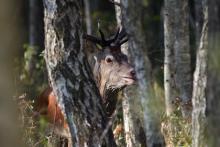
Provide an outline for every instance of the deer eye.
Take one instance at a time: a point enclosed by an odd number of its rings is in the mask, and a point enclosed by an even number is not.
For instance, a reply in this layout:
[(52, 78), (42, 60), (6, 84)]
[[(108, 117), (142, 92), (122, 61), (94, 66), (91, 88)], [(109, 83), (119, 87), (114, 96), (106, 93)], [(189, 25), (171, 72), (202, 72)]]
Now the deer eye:
[(107, 56), (105, 59), (106, 63), (112, 63), (113, 61), (113, 56)]

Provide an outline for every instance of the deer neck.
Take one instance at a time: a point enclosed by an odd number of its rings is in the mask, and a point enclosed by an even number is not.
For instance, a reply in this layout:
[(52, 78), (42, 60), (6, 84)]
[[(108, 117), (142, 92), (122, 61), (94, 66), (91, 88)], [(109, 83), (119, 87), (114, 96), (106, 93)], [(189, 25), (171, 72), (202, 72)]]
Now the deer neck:
[(112, 98), (117, 97), (120, 90), (121, 89), (114, 89), (108, 88), (106, 82), (102, 82), (104, 83), (99, 83), (101, 84), (97, 87), (99, 87), (99, 91), (102, 98), (106, 100), (110, 98)]
[(110, 116), (114, 113), (114, 111), (116, 108), (118, 95), (120, 91), (120, 89), (111, 89), (107, 87), (107, 83), (103, 81), (98, 87), (99, 87), (99, 91), (103, 101), (103, 103), (106, 109), (107, 115)]

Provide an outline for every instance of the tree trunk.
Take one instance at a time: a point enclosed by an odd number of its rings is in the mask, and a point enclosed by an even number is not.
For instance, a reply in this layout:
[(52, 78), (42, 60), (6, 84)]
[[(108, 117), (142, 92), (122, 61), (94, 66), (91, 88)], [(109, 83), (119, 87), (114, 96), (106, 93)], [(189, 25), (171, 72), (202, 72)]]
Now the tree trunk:
[[(164, 13), (164, 43), (165, 47), (164, 68), (164, 86), (165, 94), (166, 114), (168, 117), (163, 129), (166, 134), (166, 143), (171, 146), (175, 146), (176, 135), (178, 135), (180, 131), (184, 129), (183, 126), (180, 126), (181, 116), (178, 112), (180, 106), (181, 109), (182, 117), (187, 120), (191, 120), (191, 114), (192, 108), (191, 104), (192, 88), (191, 62), (190, 54), (189, 49), (190, 49), (189, 42), (189, 15), (188, 0), (165, 0)], [(175, 120), (175, 117), (179, 119), (177, 123)]]
[(166, 112), (167, 116), (170, 116), (173, 112), (175, 109), (174, 101), (175, 101), (176, 96), (175, 81), (174, 76), (175, 72), (174, 65), (174, 54), (175, 46), (174, 48), (175, 40), (175, 29), (174, 31), (175, 25), (175, 16), (176, 0), (165, 0), (164, 17), (164, 42), (165, 48), (164, 67), (164, 84), (165, 94)]
[(76, 0), (65, 0), (61, 1), (57, 0), (44, 0), (45, 12), (45, 58), (51, 85), (57, 97), (60, 106), (66, 117), (72, 138), (73, 146), (101, 146), (103, 143), (110, 147), (115, 146), (115, 143), (113, 139), (113, 135), (111, 131), (107, 131), (106, 135), (102, 133), (106, 128), (107, 119), (102, 107), (100, 95), (92, 76), (87, 60), (83, 51), (82, 28), (81, 18), (80, 14), (82, 1)]
[(88, 0), (83, 0), (84, 2), (85, 17), (86, 27), (87, 34), (90, 35), (92, 34), (92, 21), (91, 16), (90, 5), (90, 1)]
[(206, 123), (206, 113), (205, 115), (206, 109), (206, 97), (207, 77), (207, 62), (208, 42), (208, 7), (207, 2), (208, 1), (204, 0), (202, 1), (203, 15), (204, 13), (202, 32), (199, 34), (201, 34), (199, 48), (197, 49), (197, 53), (196, 68), (194, 73), (193, 90), (193, 95), (192, 100), (193, 104), (192, 123), (192, 141), (193, 139), (192, 146), (195, 147), (202, 147), (207, 146), (207, 142), (205, 135)]
[(180, 99), (181, 103), (180, 104), (182, 115), (185, 118), (191, 120), (192, 108), (191, 104), (192, 92), (192, 85), (191, 64), (190, 50), (189, 37), (189, 11), (188, 0), (179, 0), (177, 3), (176, 11), (174, 15), (176, 16), (176, 31), (175, 35), (176, 35), (174, 47), (175, 51), (175, 78), (176, 86), (178, 93), (178, 95), (177, 95)]
[[(141, 106), (141, 99), (136, 97), (137, 92), (134, 93), (134, 91), (137, 91), (137, 87), (133, 87), (125, 89), (123, 94), (122, 103), (123, 114), (124, 124), (125, 138), (127, 147), (144, 146), (142, 147), (146, 146), (145, 131), (144, 132), (143, 118), (142, 113), (143, 115), (142, 107), (138, 107), (136, 106)], [(122, 21), (121, 10), (120, 6), (116, 5), (115, 4), (116, 17), (118, 25), (121, 29), (122, 25)], [(122, 45), (121, 49), (127, 56), (131, 56), (130, 55), (128, 51), (128, 43), (126, 43)], [(115, 2), (120, 3), (120, 0), (115, 0)]]
[(188, 0), (178, 0), (180, 1), (172, 0), (165, 0), (164, 28), (165, 41), (165, 45), (164, 78), (165, 95), (166, 105), (166, 112), (169, 117), (175, 110), (175, 101), (179, 98), (181, 102), (181, 108), (183, 117), (190, 119), (191, 117), (191, 97), (192, 93), (191, 68), (190, 54), (189, 49), (190, 49), (189, 44), (189, 15)]
[[(143, 32), (142, 20), (141, 16), (142, 10), (142, 1), (125, 0), (121, 0), (121, 5), (122, 25), (126, 30), (129, 37), (128, 47), (128, 51), (131, 58), (131, 62), (134, 64), (138, 81), (137, 82), (137, 86), (133, 88), (131, 94), (129, 92), (129, 96), (123, 103), (124, 110), (127, 113), (133, 111), (132, 113), (127, 115), (129, 118), (129, 115), (133, 117), (133, 124), (126, 124), (124, 125), (131, 128), (125, 128), (132, 132), (134, 136), (131, 136), (127, 143), (128, 146), (140, 146), (131, 141), (136, 141), (136, 143), (140, 143), (141, 145), (145, 146), (145, 142), (140, 140), (146, 138), (146, 146), (151, 147), (159, 145), (159, 146), (163, 146), (163, 140), (159, 130), (158, 120), (156, 119), (155, 114), (151, 111), (151, 107), (150, 107), (153, 97), (150, 96), (151, 88), (151, 81), (150, 83), (151, 78), (150, 76), (151, 66), (148, 58), (143, 56), (143, 50), (146, 50), (146, 44)], [(143, 125), (145, 130), (140, 127), (135, 131), (134, 125), (142, 125), (141, 119), (140, 112), (138, 112), (139, 108), (135, 108), (132, 103), (137, 104), (142, 103), (143, 114), (144, 120)], [(125, 110), (126, 104), (130, 104), (130, 107), (127, 107), (127, 110)], [(145, 137), (143, 134), (144, 130), (145, 132)], [(140, 100), (134, 100), (138, 98)], [(124, 123), (129, 123), (128, 121)], [(135, 136), (138, 134), (140, 136)]]

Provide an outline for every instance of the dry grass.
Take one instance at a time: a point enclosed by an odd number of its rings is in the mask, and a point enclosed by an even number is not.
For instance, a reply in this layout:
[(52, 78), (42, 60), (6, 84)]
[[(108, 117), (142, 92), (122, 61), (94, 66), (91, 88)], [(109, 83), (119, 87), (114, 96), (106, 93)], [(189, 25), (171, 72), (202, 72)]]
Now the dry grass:
[(31, 147), (46, 147), (55, 146), (55, 145), (60, 138), (48, 130), (48, 124), (46, 120), (38, 115), (38, 113), (34, 111), (34, 101), (31, 101), (27, 99), (25, 94), (24, 94), (20, 96), (16, 99), (16, 100), (19, 112), (18, 110), (18, 113), (21, 133), (22, 135), (22, 142), (24, 146)]

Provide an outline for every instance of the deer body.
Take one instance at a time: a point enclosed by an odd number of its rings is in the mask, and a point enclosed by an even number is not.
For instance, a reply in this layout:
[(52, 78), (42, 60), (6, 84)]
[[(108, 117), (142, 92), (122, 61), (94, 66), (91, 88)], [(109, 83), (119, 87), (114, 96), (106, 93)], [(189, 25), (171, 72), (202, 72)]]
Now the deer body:
[[(134, 69), (128, 62), (127, 56), (122, 53), (120, 47), (123, 43), (127, 41), (126, 35), (124, 31), (119, 32), (119, 29), (113, 39), (105, 40), (104, 35), (100, 29), (101, 39), (91, 36), (87, 35), (86, 38), (87, 39), (102, 46), (102, 49), (98, 51), (94, 58), (95, 60), (95, 64), (93, 70), (93, 74), (96, 84), (99, 89), (100, 95), (101, 95), (103, 104), (109, 117), (111, 116), (115, 109), (117, 101), (117, 93), (125, 87), (134, 83), (135, 81), (135, 73)], [(70, 137), (68, 129), (68, 125), (61, 110), (58, 105), (57, 100), (52, 88), (47, 88), (39, 97), (37, 101), (37, 110), (40, 114), (45, 115), (48, 120), (51, 124), (55, 125), (58, 131), (56, 133), (60, 134), (65, 137)], [(66, 134), (60, 132), (68, 132)]]

